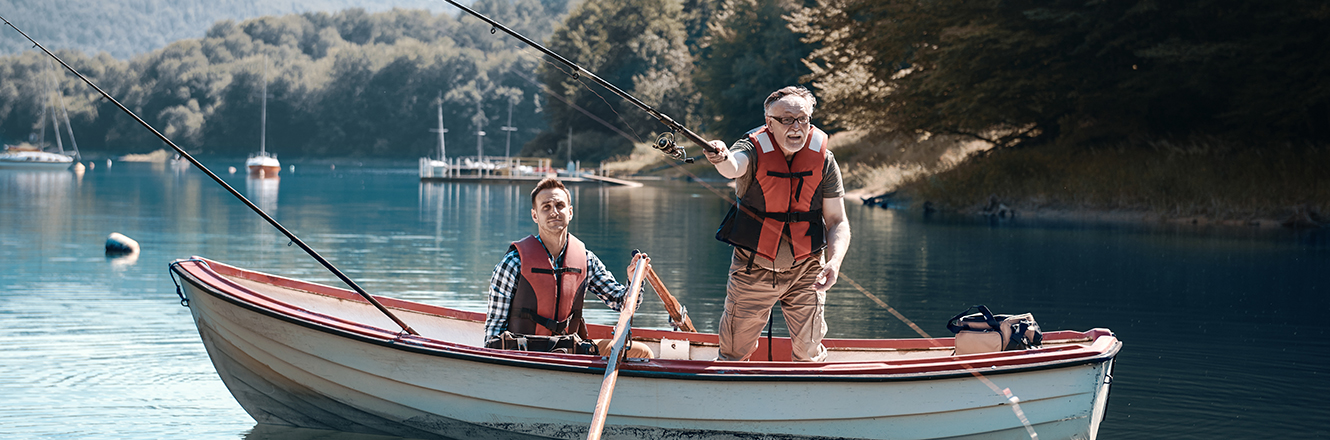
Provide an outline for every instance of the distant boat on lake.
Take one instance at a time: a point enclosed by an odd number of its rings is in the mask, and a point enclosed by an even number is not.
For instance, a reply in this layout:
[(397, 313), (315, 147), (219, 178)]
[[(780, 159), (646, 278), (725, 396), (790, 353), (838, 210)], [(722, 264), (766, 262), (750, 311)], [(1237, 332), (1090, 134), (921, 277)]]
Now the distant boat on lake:
[(38, 148), (25, 143), (17, 146), (6, 144), (4, 152), (0, 154), (0, 168), (7, 169), (29, 169), (62, 170), (68, 168), (74, 161), (74, 156), (58, 153), (43, 151)]
[[(4, 150), (0, 155), (0, 168), (17, 169), (36, 169), (59, 170), (68, 168), (74, 163), (79, 154), (63, 97), (48, 69), (46, 93), (41, 113), (38, 117), (38, 129), (29, 137), (36, 145), (26, 142), (15, 145), (4, 144)], [(49, 111), (55, 143), (55, 151), (49, 151), (45, 141), (45, 121)], [(62, 116), (73, 148), (72, 152), (67, 152), (63, 147), (63, 143), (59, 133), (61, 116)], [(56, 103), (59, 103), (59, 116), (57, 112)]]
[(266, 102), (267, 94), (266, 90), (267, 78), (267, 62), (265, 55), (264, 62), (262, 93), (261, 119), (260, 142), (260, 151), (249, 156), (246, 162), (246, 167), (250, 175), (261, 178), (270, 177), (277, 177), (281, 169), (281, 165), (275, 155), (271, 154), (266, 151)]
[(441, 96), (436, 100), (438, 104), (437, 119), (438, 128), (429, 130), (438, 133), (439, 139), (439, 154), (437, 160), (426, 157), (420, 158), (420, 177), (423, 179), (438, 176), (444, 176), (448, 174), (448, 169), (449, 165), (446, 158), (445, 139), (445, 134), (448, 130), (444, 128), (443, 121), (442, 100)]

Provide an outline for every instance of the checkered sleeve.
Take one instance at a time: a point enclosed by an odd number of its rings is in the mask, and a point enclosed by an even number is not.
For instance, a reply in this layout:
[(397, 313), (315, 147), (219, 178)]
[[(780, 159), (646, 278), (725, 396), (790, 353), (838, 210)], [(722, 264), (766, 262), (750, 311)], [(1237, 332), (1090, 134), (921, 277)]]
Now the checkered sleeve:
[(518, 250), (514, 249), (506, 253), (503, 258), (496, 266), (491, 277), (489, 293), (487, 318), (485, 328), (485, 341), (497, 336), (507, 329), (509, 312), (517, 285), (517, 279), (520, 274), (521, 266)]
[[(624, 298), (629, 287), (620, 284), (594, 253), (587, 249), (588, 267), (589, 273), (587, 279), (589, 291), (595, 294), (610, 308), (617, 311), (621, 310)], [(642, 295), (638, 296), (638, 305), (642, 300)]]

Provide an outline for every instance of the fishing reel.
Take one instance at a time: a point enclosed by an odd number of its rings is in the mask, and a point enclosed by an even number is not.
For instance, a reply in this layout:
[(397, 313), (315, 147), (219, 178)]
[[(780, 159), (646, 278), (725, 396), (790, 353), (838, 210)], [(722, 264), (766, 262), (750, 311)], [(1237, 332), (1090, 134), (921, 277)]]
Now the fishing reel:
[(678, 146), (675, 140), (675, 136), (673, 132), (664, 132), (657, 139), (653, 147), (659, 150), (663, 153), (677, 160), (683, 161), (686, 163), (694, 163), (693, 158), (687, 157), (686, 151), (681, 147)]

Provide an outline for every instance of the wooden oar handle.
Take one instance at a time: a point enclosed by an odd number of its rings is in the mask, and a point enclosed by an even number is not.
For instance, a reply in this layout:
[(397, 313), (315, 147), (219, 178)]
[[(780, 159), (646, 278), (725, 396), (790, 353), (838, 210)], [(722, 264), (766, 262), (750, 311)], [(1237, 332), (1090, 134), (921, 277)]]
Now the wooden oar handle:
[(629, 336), (632, 316), (636, 311), (639, 296), (647, 270), (647, 261), (645, 257), (636, 261), (629, 289), (625, 295), (618, 322), (615, 327), (612, 348), (608, 355), (605, 376), (602, 383), (587, 436), (587, 440), (600, 440), (608, 414), (608, 410), (617, 380), (620, 360), (630, 341)]
[(684, 309), (674, 296), (671, 295), (661, 280), (652, 267), (648, 265), (646, 274), (647, 280), (660, 298), (663, 304), (670, 316), (672, 321), (678, 326), (679, 330), (690, 332), (695, 332), (697, 331), (691, 322)]

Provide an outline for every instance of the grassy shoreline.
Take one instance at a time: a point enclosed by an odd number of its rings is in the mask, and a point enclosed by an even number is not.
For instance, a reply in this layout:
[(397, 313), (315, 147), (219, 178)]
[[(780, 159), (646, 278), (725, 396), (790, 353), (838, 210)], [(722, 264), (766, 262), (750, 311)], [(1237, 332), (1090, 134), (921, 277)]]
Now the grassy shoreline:
[(1209, 139), (1194, 139), (1176, 143), (1166, 141), (1075, 149), (1052, 145), (978, 154), (953, 167), (903, 182), (897, 189), (914, 200), (927, 201), (936, 209), (969, 214), (985, 213), (998, 203), (1022, 214), (1043, 217), (1269, 226), (1318, 227), (1330, 221), (1322, 213), (1330, 213), (1330, 147), (1307, 145), (1268, 145), (1257, 148)]
[[(831, 144), (843, 171), (849, 203), (888, 193), (891, 198), (910, 200), (912, 210), (932, 209), (965, 215), (994, 214), (997, 206), (1023, 217), (1096, 222), (1152, 222), (1280, 227), (1330, 227), (1330, 145), (1275, 144), (1255, 147), (1217, 139), (1198, 138), (1181, 141), (1151, 141), (1092, 148), (1051, 145), (990, 152), (986, 143), (957, 137), (881, 135), (853, 131), (834, 134)], [(643, 143), (628, 158), (606, 163), (606, 169), (618, 175), (647, 174), (670, 178), (721, 179), (706, 162), (671, 167), (660, 154)]]

